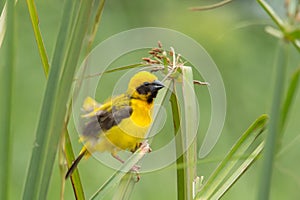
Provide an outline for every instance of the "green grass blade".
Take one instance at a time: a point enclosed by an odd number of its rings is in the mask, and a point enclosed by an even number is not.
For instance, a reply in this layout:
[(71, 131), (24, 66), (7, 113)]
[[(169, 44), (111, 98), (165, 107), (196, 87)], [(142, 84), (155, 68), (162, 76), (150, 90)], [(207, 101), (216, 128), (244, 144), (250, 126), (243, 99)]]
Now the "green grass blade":
[(280, 127), (280, 131), (278, 136), (277, 145), (277, 151), (278, 153), (280, 149), (284, 132), (284, 129), (289, 112), (290, 112), (293, 101), (297, 93), (297, 89), (299, 84), (300, 70), (300, 68), (298, 68), (293, 74), (290, 82), (288, 88), (287, 93), (284, 100), (283, 105), (281, 112)]
[[(175, 93), (172, 93), (170, 99), (173, 121), (174, 130), (174, 134), (179, 134), (179, 135), (176, 139), (176, 153), (177, 161), (176, 159), (177, 173), (177, 199), (180, 200), (184, 200), (186, 195), (184, 194), (186, 193), (184, 184), (181, 183), (184, 183), (184, 166), (183, 155), (179, 155), (183, 152), (182, 141), (182, 133), (180, 127), (180, 122), (179, 105)], [(175, 84), (174, 86), (174, 92), (175, 90)], [(181, 167), (178, 166), (183, 166)]]
[(194, 88), (192, 67), (182, 66), (182, 88), (184, 115), (184, 120), (182, 126), (183, 129), (182, 134), (183, 147), (187, 151), (183, 154), (184, 162), (187, 165), (184, 169), (185, 176), (185, 180), (184, 185), (185, 185), (186, 197), (185, 199), (190, 200), (194, 199), (195, 194), (194, 187), (194, 181), (197, 176), (196, 171), (197, 173), (197, 149), (195, 137), (197, 134), (198, 129), (198, 125), (195, 121), (198, 117), (196, 99)]
[(231, 176), (226, 180), (211, 198), (212, 199), (220, 199), (233, 185), (247, 170), (256, 160), (256, 159), (261, 153), (264, 147), (264, 142), (261, 142), (252, 153), (248, 156), (247, 157), (245, 161), (241, 164), (239, 168), (235, 170)]
[[(60, 72), (63, 60), (64, 50), (63, 52), (64, 43), (66, 40), (67, 34), (66, 27), (68, 27), (68, 18), (63, 18), (58, 37), (54, 54), (53, 62), (50, 72), (45, 93), (39, 122), (38, 127), (36, 133), (35, 145), (32, 151), (32, 155), (28, 172), (27, 171), (27, 176), (23, 195), (23, 199), (37, 199), (37, 197), (41, 180), (41, 176), (43, 164), (43, 158), (45, 158), (44, 151), (46, 151), (46, 146), (49, 135), (50, 135), (49, 130), (51, 118), (53, 114), (54, 106), (55, 99), (57, 95)], [(65, 14), (69, 13), (69, 9), (73, 6), (69, 4), (72, 2), (70, 0), (65, 3), (64, 12)]]
[(6, 2), (3, 7), (3, 9), (0, 16), (0, 48), (2, 45), (5, 34), (6, 30), (6, 21), (7, 9)]
[(273, 165), (276, 149), (276, 145), (278, 142), (278, 137), (280, 129), (280, 121), (281, 117), (280, 108), (282, 104), (282, 101), (284, 93), (285, 73), (286, 73), (288, 52), (288, 46), (285, 41), (281, 41), (277, 55), (277, 59), (275, 64), (276, 66), (276, 78), (274, 86), (275, 89), (273, 99), (270, 117), (270, 123), (269, 130), (266, 141), (265, 148), (263, 156), (263, 166), (260, 184), (259, 183), (259, 188), (258, 199), (262, 200), (269, 199), (269, 193), (271, 185), (271, 181)]
[(281, 122), (281, 129), (283, 129), (292, 104), (296, 94), (299, 84), (300, 72), (300, 68), (298, 68), (293, 74), (289, 85), (285, 99), (283, 105), (282, 109)]
[[(67, 162), (67, 166), (71, 166), (72, 163), (75, 158), (72, 146), (70, 142), (69, 132), (68, 131), (66, 127), (66, 124), (68, 124), (68, 120), (66, 120), (62, 136), (61, 137), (61, 141), (64, 137), (65, 139), (65, 143), (61, 146), (64, 156), (62, 159), (65, 159), (64, 162)], [(98, 27), (100, 21), (100, 17), (103, 10), (104, 3), (105, 1), (103, 0), (101, 1), (94, 1), (94, 4), (93, 9), (96, 9), (97, 13), (93, 23), (91, 23), (93, 28), (94, 32), (90, 33), (89, 34), (87, 30), (87, 36), (89, 39), (86, 45), (88, 46), (87, 52), (85, 54), (89, 53), (91, 47), (95, 37), (96, 31)], [(72, 177), (70, 177), (74, 194), (76, 199), (85, 199), (85, 198), (80, 178), (78, 170), (75, 170)], [(61, 171), (62, 193), (63, 193), (65, 181), (65, 176), (66, 170), (65, 165), (61, 167)], [(72, 27), (72, 31), (74, 27), (76, 22), (75, 20), (76, 16), (76, 12), (71, 13), (71, 12), (66, 16), (62, 18), (69, 18), (74, 19), (68, 24), (71, 24), (73, 28)], [(70, 111), (71, 105), (71, 101), (70, 101), (67, 106), (69, 111), (67, 115), (68, 119), (71, 113)], [(76, 2), (75, 5), (73, 3), (74, 11), (76, 11), (79, 7), (79, 3), (81, 2)], [(61, 40), (57, 43), (64, 43), (65, 41), (66, 40)], [(77, 84), (78, 87), (82, 84)], [(66, 38), (64, 37), (58, 37), (61, 38)], [(95, 6), (98, 5), (99, 3), (99, 6)]]
[(48, 151), (46, 155), (47, 160), (44, 166), (43, 176), (40, 193), (39, 199), (45, 199), (48, 190), (48, 186), (50, 182), (51, 175), (59, 141), (60, 135), (64, 125), (64, 120), (66, 116), (67, 112), (67, 104), (69, 100), (70, 92), (76, 68), (79, 58), (84, 39), (86, 34), (90, 17), (90, 12), (93, 5), (93, 0), (82, 1), (79, 11), (78, 15), (76, 20), (75, 27), (72, 32), (70, 39), (71, 43), (69, 47), (67, 52), (65, 66), (62, 72), (58, 93), (58, 98), (56, 98), (54, 114), (55, 118), (53, 120), (53, 126), (51, 126), (50, 133), (52, 133), (48, 143)]
[(213, 9), (221, 7), (233, 1), (231, 0), (224, 0), (222, 1), (211, 5), (196, 7), (194, 7), (188, 8), (192, 11), (204, 11)]
[[(62, 20), (62, 24), (63, 24), (60, 29), (57, 39), (55, 51), (53, 61), (53, 65), (57, 66), (61, 66), (63, 61), (63, 58), (65, 47), (67, 43), (67, 35), (69, 32), (70, 28), (71, 27), (67, 25), (70, 24), (70, 23), (72, 12), (72, 1), (68, 1), (65, 7), (66, 8), (63, 13)], [(62, 180), (61, 182), (62, 186), (61, 193), (61, 199), (63, 199), (64, 190), (65, 182), (65, 171), (66, 171), (64, 166), (65, 160), (65, 158), (70, 166), (72, 162), (75, 158), (73, 151), (73, 149), (71, 145), (68, 131), (65, 124), (63, 133), (64, 137), (64, 151), (60, 152), (61, 158), (59, 159), (63, 159), (60, 167), (61, 171)], [(83, 190), (81, 182), (78, 171), (76, 170), (71, 178), (71, 180), (74, 192), (76, 199), (85, 199)], [(43, 67), (46, 78), (47, 78), (48, 73)]]
[[(195, 181), (197, 176), (196, 172), (197, 160), (196, 143), (195, 136), (197, 132), (198, 124), (194, 122), (198, 117), (197, 108), (196, 99), (194, 91), (193, 76), (191, 67), (183, 66), (181, 70), (182, 72), (182, 95), (174, 88), (174, 93), (171, 94), (170, 102), (171, 104), (173, 121), (174, 131), (175, 134), (180, 134), (176, 138), (176, 150), (177, 158), (176, 162), (177, 166), (177, 199), (182, 200), (189, 199), (193, 199), (195, 194), (194, 187)], [(182, 117), (180, 115), (179, 102), (176, 100), (181, 96), (183, 97), (183, 112), (184, 120), (181, 121)], [(184, 154), (184, 150), (186, 150)]]
[[(64, 79), (70, 80), (65, 77), (65, 72), (67, 67), (70, 68), (70, 63), (65, 65), (61, 65), (63, 57), (58, 57), (64, 55), (63, 51), (61, 55), (56, 51), (54, 54), (53, 64), (49, 76), (43, 102), (40, 119), (36, 133), (35, 145), (33, 150), (24, 190), (23, 199), (45, 199), (53, 165), (54, 162), (49, 162), (47, 155), (48, 150), (55, 156), (57, 148), (57, 144), (53, 144), (53, 140), (58, 139), (63, 126), (63, 122), (66, 112), (65, 106), (68, 99), (65, 95), (59, 95), (59, 89), (63, 88), (66, 89), (59, 81)], [(77, 40), (73, 36), (69, 38), (74, 40), (73, 47), (79, 51), (83, 36)], [(72, 1), (66, 1), (65, 8), (66, 12), (72, 8)], [(80, 27), (72, 31), (73, 34), (77, 34), (85, 30)], [(84, 1), (84, 12), (86, 12), (86, 4), (90, 5), (91, 1)], [(68, 27), (68, 24), (64, 24), (64, 19), (60, 27), (64, 26)], [(71, 66), (75, 72), (76, 64)], [(74, 73), (70, 73), (71, 79), (72, 80)], [(65, 92), (68, 96), (70, 89)], [(66, 8), (68, 4), (69, 6), (71, 2), (70, 8)], [(87, 16), (81, 16), (86, 20)], [(87, 24), (81, 22), (84, 27)], [(61, 38), (59, 38), (57, 44), (58, 45)], [(73, 57), (76, 62), (78, 58)], [(68, 83), (71, 88), (71, 81)], [(73, 55), (78, 57), (78, 53)], [(74, 46), (75, 42), (78, 46)], [(59, 29), (63, 31), (63, 28)], [(83, 11), (79, 12), (82, 14)]]
[(8, 1), (7, 6), (7, 32), (5, 44), (6, 49), (6, 53), (5, 57), (6, 61), (1, 74), (0, 73), (1, 81), (1, 88), (0, 92), (2, 100), (0, 102), (3, 102), (0, 106), (1, 110), (0, 115), (0, 152), (0, 163), (1, 161), (0, 170), (0, 199), (9, 199), (9, 193), (10, 179), (12, 164), (11, 159), (12, 144), (11, 121), (12, 101), (13, 79), (13, 70), (15, 67), (15, 27), (15, 14), (14, 1)]
[(92, 48), (92, 45), (96, 35), (101, 19), (102, 13), (104, 8), (105, 0), (95, 0), (94, 3), (92, 10), (91, 19), (92, 19), (92, 23), (90, 23), (90, 27), (88, 29), (88, 36), (89, 40), (86, 44), (86, 54), (88, 54)]
[(132, 167), (138, 163), (145, 155), (148, 151), (150, 149), (144, 148), (139, 148), (134, 154), (130, 156), (120, 168), (120, 169), (113, 174), (96, 192), (90, 199), (92, 200), (97, 199), (103, 199), (107, 193), (108, 192), (115, 186), (119, 183), (124, 175), (130, 171)]
[[(87, 43), (85, 45), (84, 43), (83, 49), (85, 49), (85, 51), (83, 51), (85, 56), (89, 54), (92, 48), (92, 45), (94, 41), (100, 22), (104, 6), (105, 0), (95, 0), (94, 3), (91, 13), (91, 18), (92, 22), (87, 32), (87, 38), (89, 38)], [(88, 58), (85, 62), (83, 70), (80, 77), (74, 79), (74, 80), (78, 81), (76, 85), (77, 89), (74, 91), (79, 91), (82, 84), (83, 79), (85, 78), (84, 76), (86, 73), (86, 69), (88, 61)], [(74, 92), (73, 96), (73, 100), (75, 100), (76, 99), (78, 94)], [(91, 77), (87, 77), (89, 78), (93, 77), (92, 75)], [(96, 76), (99, 76), (100, 74), (99, 75), (97, 74)]]
[(271, 18), (273, 20), (283, 33), (285, 32), (284, 24), (280, 17), (279, 17), (269, 4), (263, 0), (257, 0), (257, 1), (260, 5)]
[[(290, 27), (284, 24), (284, 23), (281, 19), (272, 8), (268, 3), (263, 0), (257, 0), (257, 1), (260, 5), (271, 18), (276, 24), (278, 27), (282, 32), (285, 37), (286, 40), (287, 38), (300, 53), (300, 49), (299, 40), (293, 36), (295, 34), (292, 32), (290, 32)], [(293, 35), (290, 35), (291, 34)]]
[(201, 191), (197, 194), (196, 199), (208, 199), (216, 192), (218, 187), (222, 184), (230, 172), (238, 162), (239, 160), (234, 158), (240, 156), (245, 154), (245, 153), (251, 145), (257, 138), (262, 132), (264, 129), (268, 118), (267, 115), (263, 115), (256, 119), (255, 121), (243, 134), (240, 139), (236, 142), (232, 148), (216, 169), (211, 175), (201, 189)]
[[(132, 64), (116, 68), (109, 70), (107, 70), (103, 72), (95, 74), (88, 75), (82, 78), (92, 78), (98, 76), (99, 76), (105, 73), (109, 73), (125, 70), (131, 69), (139, 67), (144, 67), (149, 66), (149, 64), (139, 63), (135, 64)], [(74, 80), (79, 80), (79, 78), (75, 78)]]
[[(70, 31), (73, 27), (75, 19), (74, 19), (77, 13), (79, 2), (74, 3), (71, 1), (66, 1), (62, 18), (61, 26), (58, 34), (54, 53), (52, 62), (54, 66), (60, 66), (63, 64), (64, 58), (66, 54), (66, 46), (70, 42), (67, 38), (70, 33)], [(64, 193), (66, 180), (65, 179), (66, 167), (65, 162), (71, 163), (74, 159), (74, 155), (69, 136), (67, 128), (68, 120), (66, 120), (61, 136), (61, 139), (59, 155), (59, 164), (61, 176), (61, 199), (65, 198), (64, 197)], [(75, 187), (77, 191), (74, 191), (75, 197), (79, 197), (76, 199), (84, 199), (83, 191), (78, 172), (74, 173), (74, 177), (71, 178), (73, 188)], [(68, 119), (70, 114), (69, 112), (68, 112)]]
[[(96, 0), (98, 1), (94, 1), (93, 10), (91, 15), (91, 19), (93, 19), (91, 25), (91, 30), (87, 31), (87, 36), (89, 39), (86, 45), (87, 46), (87, 50), (85, 54), (88, 54), (90, 51), (98, 29), (101, 17), (101, 15), (103, 11), (105, 0)], [(85, 199), (81, 182), (79, 175), (78, 170), (75, 170), (73, 174), (74, 175), (70, 177), (71, 183), (72, 181), (72, 186), (74, 193), (76, 199)], [(70, 167), (74, 159), (74, 155), (72, 147), (70, 142), (69, 135), (69, 134), (66, 128), (64, 131), (66, 134), (65, 146), (63, 147), (65, 148), (66, 160), (68, 164)], [(75, 86), (80, 87), (81, 85), (82, 78), (78, 79), (78, 81), (81, 81)], [(71, 102), (70, 101), (68, 107), (70, 110), (71, 106)], [(77, 94), (74, 94), (73, 97), (76, 98)], [(61, 177), (64, 179), (65, 176)], [(68, 118), (70, 114), (69, 112), (68, 116)], [(85, 74), (84, 72), (81, 74)], [(65, 122), (66, 124), (69, 122)]]
[(119, 184), (116, 192), (114, 193), (113, 200), (129, 200), (134, 188), (135, 184), (136, 184), (136, 180), (135, 179), (134, 174), (130, 173), (127, 173), (121, 180)]
[(30, 17), (34, 33), (38, 48), (40, 56), (44, 70), (46, 76), (48, 76), (49, 66), (48, 58), (47, 55), (45, 47), (43, 41), (41, 33), (39, 27), (39, 21), (37, 12), (34, 0), (26, 0)]

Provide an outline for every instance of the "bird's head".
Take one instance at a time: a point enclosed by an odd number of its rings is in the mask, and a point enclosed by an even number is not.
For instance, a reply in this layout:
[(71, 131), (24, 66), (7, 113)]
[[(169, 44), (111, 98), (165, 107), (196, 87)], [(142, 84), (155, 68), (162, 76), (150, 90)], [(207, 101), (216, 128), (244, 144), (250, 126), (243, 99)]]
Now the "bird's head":
[(132, 99), (133, 98), (144, 100), (148, 102), (148, 103), (152, 103), (153, 99), (154, 98), (155, 98), (159, 90), (163, 88), (165, 86), (159, 81), (158, 81), (156, 76), (146, 71), (141, 71), (134, 75), (131, 79), (129, 83), (127, 92), (131, 95)]

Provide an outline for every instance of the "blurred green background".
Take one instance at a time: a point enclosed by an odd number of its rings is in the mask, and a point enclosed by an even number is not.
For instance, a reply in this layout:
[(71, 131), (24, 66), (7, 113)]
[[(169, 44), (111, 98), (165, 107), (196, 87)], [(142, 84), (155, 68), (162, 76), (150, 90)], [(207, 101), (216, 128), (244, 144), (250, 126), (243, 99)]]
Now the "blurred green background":
[[(223, 78), (226, 90), (227, 100), (227, 114), (224, 128), (221, 136), (212, 152), (204, 159), (199, 161), (198, 170), (198, 175), (206, 178), (246, 128), (262, 113), (269, 113), (274, 81), (273, 66), (278, 40), (264, 32), (265, 25), (272, 24), (269, 18), (254, 0), (250, 1), (234, 1), (229, 5), (215, 10), (200, 12), (192, 12), (187, 9), (192, 6), (210, 4), (218, 1), (178, 1), (164, 0), (142, 1), (136, 0), (126, 1), (108, 0), (105, 5), (98, 33), (95, 41), (95, 45), (112, 35), (132, 28), (153, 26), (173, 29), (183, 33), (193, 38), (204, 47), (216, 63)], [(16, 65), (14, 80), (12, 124), (13, 138), (13, 154), (12, 185), (10, 193), (12, 199), (20, 199), (34, 141), (36, 127), (39, 117), (39, 113), (46, 83), (31, 25), (25, 1), (18, 1), (17, 6), (17, 29)], [(298, 93), (285, 132), (282, 151), (276, 158), (271, 191), (271, 199), (279, 200), (284, 199), (300, 199), (300, 175), (299, 171), (300, 163), (299, 138), (300, 128), (299, 122), (300, 114), (300, 93)], [(136, 186), (131, 199), (176, 199), (176, 169), (174, 165), (165, 169), (142, 175), (142, 179)], [(63, 4), (60, 0), (44, 1), (36, 1), (41, 30), (49, 58), (51, 58), (61, 18)], [(90, 197), (114, 171), (106, 167), (93, 158), (80, 164), (79, 168), (86, 196)], [(223, 198), (232, 200), (239, 199), (251, 200), (256, 198), (260, 173), (261, 160), (258, 160)], [(197, 94), (200, 100), (201, 118), (199, 136), (199, 144), (208, 125), (210, 106), (209, 97), (206, 88), (196, 86)], [(58, 165), (56, 163), (49, 193), (49, 199), (58, 199), (60, 192), (60, 178)], [(291, 47), (290, 64), (288, 70), (288, 76), (299, 66), (299, 53)], [(272, 6), (284, 17), (283, 0), (271, 1)], [(72, 138), (75, 153), (79, 152), (81, 145), (78, 141), (78, 136), (75, 132), (70, 134)], [(68, 180), (65, 199), (74, 199), (72, 189)], [(137, 56), (136, 61), (140, 61), (141, 57)]]

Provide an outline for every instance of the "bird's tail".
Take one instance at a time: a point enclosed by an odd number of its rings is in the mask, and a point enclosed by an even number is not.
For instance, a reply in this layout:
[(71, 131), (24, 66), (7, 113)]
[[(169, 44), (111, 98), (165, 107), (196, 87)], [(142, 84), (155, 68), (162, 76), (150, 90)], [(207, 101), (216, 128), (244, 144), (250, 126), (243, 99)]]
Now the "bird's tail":
[(65, 180), (66, 179), (71, 176), (74, 171), (82, 158), (87, 154), (88, 154), (88, 152), (86, 148), (84, 146), (83, 148), (79, 155), (78, 156), (73, 162), (71, 166), (68, 170), (65, 176)]

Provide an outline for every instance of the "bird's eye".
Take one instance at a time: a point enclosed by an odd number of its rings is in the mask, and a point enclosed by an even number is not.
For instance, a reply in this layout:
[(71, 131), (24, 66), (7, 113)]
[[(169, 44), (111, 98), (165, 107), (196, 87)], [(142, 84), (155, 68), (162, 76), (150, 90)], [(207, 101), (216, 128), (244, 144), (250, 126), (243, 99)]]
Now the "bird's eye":
[(143, 85), (145, 86), (149, 86), (151, 84), (148, 82), (144, 82)]

